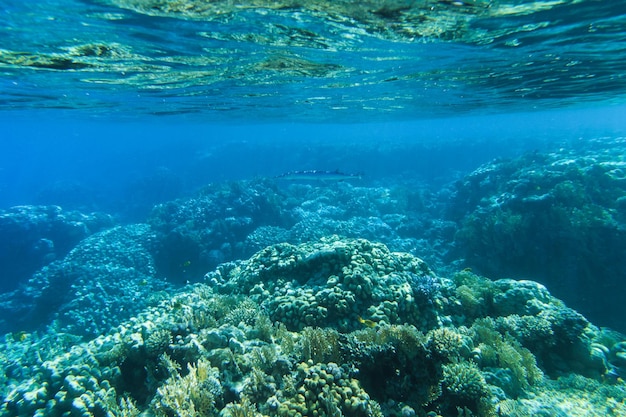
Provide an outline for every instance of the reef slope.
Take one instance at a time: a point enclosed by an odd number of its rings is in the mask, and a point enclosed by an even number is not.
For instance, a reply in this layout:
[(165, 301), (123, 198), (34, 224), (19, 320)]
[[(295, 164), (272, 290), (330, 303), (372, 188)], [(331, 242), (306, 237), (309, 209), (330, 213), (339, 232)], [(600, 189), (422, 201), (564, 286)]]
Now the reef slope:
[(553, 296), (541, 285), (532, 281), (488, 280), (465, 270), (449, 278), (437, 277), (422, 260), (410, 254), (391, 252), (384, 245), (364, 240), (331, 236), (312, 243), (272, 245), (256, 253), (248, 260), (223, 264), (205, 276), (205, 282), (181, 290), (113, 329), (107, 334), (79, 344), (70, 334), (8, 334), (1, 346), (0, 416), (358, 416), (524, 416), (529, 415), (626, 416), (626, 389), (620, 377), (626, 366), (626, 340), (619, 334), (596, 327)]

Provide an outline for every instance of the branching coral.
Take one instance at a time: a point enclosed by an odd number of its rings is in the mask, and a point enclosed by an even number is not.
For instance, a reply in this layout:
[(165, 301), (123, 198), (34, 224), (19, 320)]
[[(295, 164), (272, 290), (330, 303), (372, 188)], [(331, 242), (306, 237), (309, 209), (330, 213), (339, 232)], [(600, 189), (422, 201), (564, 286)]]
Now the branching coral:
[(307, 327), (302, 332), (299, 345), (302, 359), (307, 360), (311, 360), (315, 363), (337, 362), (341, 362), (340, 341), (340, 335), (336, 330), (332, 329), (311, 328)]
[(184, 377), (177, 373), (171, 377), (157, 390), (157, 394), (151, 403), (151, 407), (157, 416), (170, 417), (186, 417), (209, 416), (217, 415), (217, 410), (215, 406), (215, 400), (222, 392), (221, 384), (218, 378), (218, 372), (216, 368), (212, 368), (208, 361), (200, 359), (196, 365), (188, 364), (188, 372)]
[(506, 378), (505, 383), (497, 377), (499, 371), (493, 373), (494, 377), (488, 381), (503, 388), (509, 395), (515, 397), (521, 393), (524, 388), (540, 383), (543, 379), (543, 372), (538, 368), (534, 355), (527, 349), (521, 346), (519, 342), (509, 335), (499, 333), (496, 329), (492, 319), (482, 319), (475, 322), (471, 329), (476, 347), (476, 359), (482, 369), (501, 369), (510, 374), (510, 378)]
[(333, 363), (310, 365), (303, 362), (297, 366), (295, 381), (296, 395), (281, 402), (277, 410), (278, 416), (311, 415), (322, 417), (335, 417), (339, 416), (354, 417), (383, 417), (374, 413), (380, 408), (368, 395), (357, 380), (349, 377), (345, 368)]
[(470, 338), (455, 330), (447, 328), (439, 328), (431, 331), (427, 334), (428, 340), (427, 345), (431, 352), (434, 356), (448, 362), (455, 361), (468, 356), (472, 347), (472, 342)]

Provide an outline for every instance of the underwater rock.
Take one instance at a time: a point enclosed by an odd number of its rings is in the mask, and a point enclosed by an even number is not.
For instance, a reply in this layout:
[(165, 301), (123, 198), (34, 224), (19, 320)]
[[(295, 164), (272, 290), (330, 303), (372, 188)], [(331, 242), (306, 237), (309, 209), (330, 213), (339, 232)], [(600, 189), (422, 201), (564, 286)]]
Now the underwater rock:
[[(245, 261), (227, 264), (208, 274), (206, 283), (188, 287), (147, 308), (103, 335), (43, 358), (32, 354), (33, 349), (44, 348), (56, 331), (49, 328), (49, 338), (21, 333), (7, 335), (0, 345), (2, 371), (0, 375), (0, 417), (33, 415), (188, 416), (266, 415), (271, 416), (418, 416), (433, 415), (514, 416), (534, 411), (561, 415), (574, 405), (588, 416), (606, 416), (608, 404), (614, 416), (626, 414), (626, 391), (623, 380), (610, 377), (623, 363), (626, 337), (616, 332), (605, 332), (582, 320), (570, 331), (557, 327), (573, 319), (570, 310), (546, 291), (532, 292), (530, 283), (509, 280), (494, 283), (481, 293), (478, 288), (488, 280), (462, 272), (463, 279), (437, 278), (421, 260), (405, 253), (392, 253), (383, 245), (363, 240), (332, 237), (314, 243), (273, 245)], [(580, 363), (591, 363), (593, 372), (569, 366), (566, 360), (555, 374), (547, 373), (533, 351), (536, 347), (514, 333), (512, 323), (522, 317), (540, 317), (545, 311), (554, 336), (569, 344), (590, 342), (588, 350), (574, 349)], [(511, 302), (506, 306), (523, 306), (520, 311), (502, 311), (501, 317), (476, 317), (494, 310), (493, 300), (505, 293), (528, 302)], [(463, 302), (456, 291), (462, 282), (474, 295), (473, 316), (463, 317)], [(332, 304), (322, 304), (315, 298), (333, 288), (341, 290)], [(314, 316), (311, 327), (300, 322), (319, 307), (327, 308), (327, 315)], [(558, 361), (567, 354), (562, 347), (541, 358)], [(282, 314), (281, 305), (291, 306), (292, 315)], [(377, 314), (358, 319), (363, 310)], [(416, 288), (421, 297), (412, 297)]]
[(0, 264), (2, 268), (3, 279), (0, 283), (0, 292), (13, 290), (33, 273), (40, 268), (63, 257), (81, 240), (94, 233), (112, 226), (115, 222), (111, 216), (101, 213), (93, 213), (87, 214), (76, 211), (67, 211), (58, 206), (17, 206), (9, 209), (0, 211)]

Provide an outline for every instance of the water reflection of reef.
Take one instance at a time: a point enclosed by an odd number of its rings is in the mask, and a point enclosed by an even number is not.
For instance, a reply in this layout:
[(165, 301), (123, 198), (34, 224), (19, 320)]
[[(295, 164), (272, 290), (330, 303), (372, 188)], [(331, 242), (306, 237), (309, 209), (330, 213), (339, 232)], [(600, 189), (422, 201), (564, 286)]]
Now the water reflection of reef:
[[(102, 109), (122, 115), (145, 113), (163, 115), (200, 113), (220, 118), (216, 113), (245, 116), (272, 117), (311, 120), (357, 120), (388, 117), (413, 118), (428, 115), (448, 115), (466, 111), (519, 109), (527, 99), (540, 100), (542, 108), (562, 106), (587, 100), (617, 99), (624, 90), (624, 48), (618, 35), (624, 25), (609, 2), (573, 1), (503, 3), (495, 1), (340, 1), (248, 1), (157, 1), (101, 0), (91, 9), (85, 9), (80, 33), (76, 33), (75, 13), (43, 23), (42, 32), (58, 35), (57, 39), (42, 38), (39, 25), (23, 23), (30, 15), (15, 14), (19, 21), (12, 23), (32, 38), (32, 43), (14, 39), (15, 32), (7, 32), (9, 41), (0, 50), (0, 68), (29, 81), (14, 85), (6, 93), (7, 108), (41, 108)], [(89, 88), (90, 96), (66, 93)], [(25, 85), (37, 85), (42, 88), (30, 90)], [(558, 37), (558, 51), (552, 49)]]
[[(429, 37), (435, 37), (447, 40), (462, 39), (468, 35), (467, 23), (471, 18), (499, 15), (498, 8), (490, 2), (481, 0), (464, 2), (440, 1), (436, 0), (416, 1), (311, 1), (286, 0), (276, 1), (259, 0), (245, 1), (218, 1), (214, 2), (196, 1), (156, 1), (110, 0), (112, 4), (145, 14), (212, 21), (224, 21), (235, 18), (245, 21), (247, 16), (254, 16), (254, 13), (267, 14), (269, 10), (275, 15), (298, 12), (303, 14), (303, 19), (314, 19), (327, 22), (329, 26), (335, 25), (349, 29), (351, 33), (360, 28), (368, 33), (390, 38), (409, 39)], [(311, 32), (308, 36), (315, 37), (317, 34)]]

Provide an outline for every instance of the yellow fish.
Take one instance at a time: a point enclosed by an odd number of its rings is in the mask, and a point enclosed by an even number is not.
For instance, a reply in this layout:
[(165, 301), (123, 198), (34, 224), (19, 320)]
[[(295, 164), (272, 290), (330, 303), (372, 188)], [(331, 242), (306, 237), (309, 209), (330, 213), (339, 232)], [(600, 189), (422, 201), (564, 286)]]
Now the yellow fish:
[(363, 325), (371, 328), (376, 327), (377, 323), (371, 320), (367, 319), (363, 319), (362, 317), (358, 316), (357, 317), (358, 322)]
[(28, 339), (29, 338), (29, 334), (27, 332), (23, 331), (19, 331), (19, 332), (13, 334), (14, 340), (17, 340), (22, 342)]

